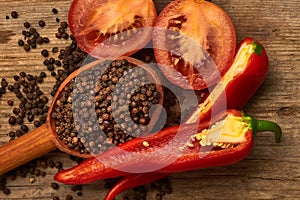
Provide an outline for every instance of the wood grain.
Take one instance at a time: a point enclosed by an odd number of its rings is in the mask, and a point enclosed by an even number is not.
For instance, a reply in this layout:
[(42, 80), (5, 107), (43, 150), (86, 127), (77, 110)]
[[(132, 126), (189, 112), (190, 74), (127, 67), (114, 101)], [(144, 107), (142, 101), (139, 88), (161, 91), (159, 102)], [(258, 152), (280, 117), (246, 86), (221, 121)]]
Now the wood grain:
[[(244, 1), (234, 0), (216, 0), (212, 2), (222, 7), (230, 16), (236, 28), (238, 42), (245, 37), (252, 37), (258, 39), (266, 47), (270, 61), (270, 70), (267, 78), (262, 86), (245, 108), (248, 113), (260, 119), (266, 119), (275, 121), (281, 125), (284, 133), (281, 143), (275, 145), (272, 133), (258, 134), (255, 138), (255, 143), (253, 151), (246, 159), (235, 165), (175, 174), (169, 176), (173, 189), (173, 194), (164, 196), (166, 200), (195, 199), (300, 199), (300, 152), (298, 148), (300, 144), (300, 77), (300, 18), (299, 13), (300, 5), (298, 0), (283, 1), (277, 0), (267, 0), (263, 1), (253, 0)], [(41, 48), (50, 48), (54, 46), (63, 47), (69, 42), (55, 39), (54, 35), (58, 27), (55, 18), (67, 19), (67, 14), (71, 1), (44, 0), (40, 1), (32, 0), (21, 0), (17, 1), (7, 0), (0, 2), (0, 77), (6, 77), (8, 81), (12, 81), (12, 76), (23, 70), (35, 74), (45, 70), (40, 53)], [(77, 199), (102, 199), (107, 191), (103, 186), (105, 182), (99, 181), (86, 186), (83, 191), (84, 197), (77, 197), (68, 186), (61, 186), (57, 192), (50, 187), (55, 170), (47, 170), (47, 177), (37, 179), (36, 183), (30, 184), (27, 179), (20, 178), (16, 181), (9, 181), (8, 185), (13, 192), (9, 195), (0, 194), (0, 199), (50, 199), (55, 193), (62, 197), (66, 194), (72, 194)], [(36, 25), (39, 19), (44, 19), (47, 23), (46, 27), (40, 30), (40, 34), (50, 36), (51, 43), (28, 53), (24, 52), (16, 43), (20, 39), (25, 19)], [(11, 108), (5, 104), (8, 98), (14, 98), (12, 94), (8, 93), (0, 98), (0, 145), (8, 141), (7, 133), (12, 128), (7, 125), (7, 119), (11, 112)], [(64, 163), (66, 167), (75, 164), (64, 154), (56, 151), (46, 155)], [(43, 86), (44, 91), (50, 92), (54, 80), (49, 76)], [(20, 14), (19, 18), (6, 20), (5, 16), (10, 14), (11, 10), (17, 10)], [(155, 0), (158, 12), (171, 0)], [(54, 6), (60, 11), (57, 16), (50, 12)], [(152, 192), (149, 199), (154, 199)]]

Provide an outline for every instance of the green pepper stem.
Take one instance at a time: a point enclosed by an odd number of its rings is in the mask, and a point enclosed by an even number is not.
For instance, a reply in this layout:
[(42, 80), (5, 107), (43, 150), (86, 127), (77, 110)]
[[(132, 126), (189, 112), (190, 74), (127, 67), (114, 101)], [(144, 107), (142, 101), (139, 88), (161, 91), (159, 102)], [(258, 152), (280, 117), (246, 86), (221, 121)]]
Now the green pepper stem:
[(257, 132), (261, 132), (268, 131), (274, 132), (275, 136), (275, 141), (277, 144), (280, 140), (282, 135), (282, 131), (280, 126), (274, 122), (265, 120), (256, 120), (255, 118), (246, 116), (250, 122), (250, 125), (252, 129), (253, 134), (254, 136)]

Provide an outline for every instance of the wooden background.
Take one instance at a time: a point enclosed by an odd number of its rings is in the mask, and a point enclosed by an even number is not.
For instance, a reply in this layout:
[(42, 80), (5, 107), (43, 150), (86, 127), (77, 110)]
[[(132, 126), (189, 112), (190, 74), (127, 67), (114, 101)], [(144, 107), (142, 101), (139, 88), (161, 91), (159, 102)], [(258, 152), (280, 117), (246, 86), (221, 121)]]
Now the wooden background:
[[(214, 0), (213, 2), (222, 7), (231, 17), (236, 28), (238, 41), (248, 36), (258, 39), (266, 47), (270, 61), (270, 70), (268, 76), (263, 85), (245, 108), (248, 113), (260, 119), (267, 119), (275, 121), (281, 125), (283, 130), (283, 137), (281, 143), (275, 145), (272, 133), (258, 134), (255, 138), (255, 144), (252, 153), (243, 161), (234, 165), (174, 174), (169, 177), (173, 190), (173, 194), (164, 196), (166, 200), (193, 199), (300, 199), (300, 152), (298, 148), (300, 144), (300, 59), (300, 5), (298, 0), (283, 1), (279, 0), (266, 0), (262, 1), (254, 0), (243, 1), (237, 0)], [(35, 74), (45, 70), (40, 53), (42, 47), (49, 48), (54, 46), (65, 47), (69, 42), (58, 40), (53, 37), (58, 27), (55, 18), (67, 19), (67, 14), (71, 1), (43, 0), (0, 0), (0, 77), (6, 77), (8, 81), (12, 81), (12, 76), (23, 70), (30, 73)], [(51, 199), (54, 193), (62, 197), (66, 194), (72, 193), (69, 187), (61, 185), (59, 191), (54, 191), (50, 186), (55, 170), (47, 170), (47, 177), (38, 179), (32, 184), (28, 182), (28, 178), (19, 178), (15, 181), (9, 181), (7, 185), (13, 192), (7, 196), (0, 192), (0, 199)], [(46, 27), (40, 30), (41, 34), (46, 35), (52, 38), (51, 43), (26, 54), (17, 44), (17, 40), (22, 38), (23, 22), (27, 20), (36, 25), (39, 19), (44, 19), (47, 23)], [(12, 94), (8, 93), (0, 99), (0, 144), (4, 144), (8, 139), (7, 133), (10, 128), (6, 123), (11, 110), (6, 103), (7, 99), (12, 98)], [(104, 181), (99, 181), (83, 187), (83, 197), (77, 197), (73, 194), (76, 199), (102, 199), (107, 190), (103, 188)], [(58, 152), (52, 152), (45, 156), (63, 161), (65, 166), (74, 165), (66, 155)], [(43, 86), (44, 91), (50, 92), (54, 79), (50, 76)], [(18, 19), (5, 20), (5, 16), (10, 14), (11, 10), (16, 10), (20, 15)], [(154, 0), (159, 11), (170, 1), (164, 0)], [(53, 6), (60, 11), (56, 17), (51, 11)]]

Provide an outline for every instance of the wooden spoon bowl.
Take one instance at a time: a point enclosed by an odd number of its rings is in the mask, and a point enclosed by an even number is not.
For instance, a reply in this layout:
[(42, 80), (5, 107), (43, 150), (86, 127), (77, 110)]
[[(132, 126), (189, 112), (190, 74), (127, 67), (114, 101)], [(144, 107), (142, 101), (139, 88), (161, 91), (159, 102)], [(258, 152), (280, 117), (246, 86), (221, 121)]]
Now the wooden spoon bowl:
[[(61, 97), (65, 87), (70, 85), (71, 81), (85, 71), (92, 69), (108, 59), (103, 60), (97, 60), (87, 64), (74, 72), (68, 76), (60, 86), (55, 95), (52, 101), (47, 115), (47, 119), (45, 124), (26, 134), (0, 147), (0, 175), (8, 171), (28, 162), (33, 159), (41, 156), (57, 148), (66, 153), (76, 156), (84, 158), (88, 158), (94, 155), (87, 153), (81, 153), (75, 150), (70, 149), (69, 147), (58, 138), (58, 134), (56, 132), (56, 122), (54, 118), (52, 118), (52, 114), (57, 107), (57, 102)], [(162, 106), (157, 106), (155, 111), (152, 114), (150, 123), (148, 126), (150, 129), (154, 126), (158, 119), (161, 112), (164, 97), (163, 88), (161, 84), (160, 76), (155, 69), (148, 64), (136, 59), (129, 57), (122, 56), (117, 59), (112, 60), (122, 60), (124, 59), (131, 63), (144, 69), (147, 75), (147, 80), (155, 84), (157, 90), (160, 94), (158, 104)]]

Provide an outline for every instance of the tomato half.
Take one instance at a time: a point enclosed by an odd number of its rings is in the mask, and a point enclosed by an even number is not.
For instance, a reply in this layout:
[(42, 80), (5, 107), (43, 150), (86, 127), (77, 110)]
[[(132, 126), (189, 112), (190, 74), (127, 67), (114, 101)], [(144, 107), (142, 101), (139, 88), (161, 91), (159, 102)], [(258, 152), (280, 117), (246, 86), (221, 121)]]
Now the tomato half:
[(155, 23), (155, 27), (153, 35), (153, 42), (155, 57), (161, 70), (168, 79), (170, 81), (186, 89), (200, 90), (209, 87), (216, 83), (229, 67), (234, 57), (236, 46), (236, 36), (235, 29), (230, 18), (225, 11), (215, 4), (201, 0), (175, 0), (167, 5), (158, 16)]
[(98, 58), (112, 56), (129, 55), (144, 47), (151, 39), (152, 33), (151, 29), (146, 29), (143, 27), (153, 27), (154, 21), (157, 16), (157, 12), (154, 4), (152, 0), (74, 0), (71, 5), (68, 16), (68, 18), (70, 29), (76, 40), (80, 48), (91, 55)]

